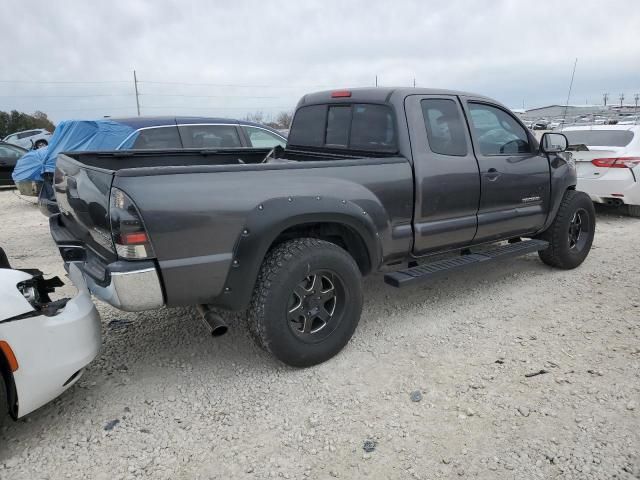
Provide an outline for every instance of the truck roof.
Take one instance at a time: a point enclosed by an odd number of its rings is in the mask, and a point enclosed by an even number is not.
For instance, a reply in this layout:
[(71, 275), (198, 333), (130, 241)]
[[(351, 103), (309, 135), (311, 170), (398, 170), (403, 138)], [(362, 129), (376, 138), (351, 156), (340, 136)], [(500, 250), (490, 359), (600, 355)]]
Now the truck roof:
[[(356, 101), (382, 103), (388, 103), (392, 97), (398, 96), (403, 98), (409, 95), (443, 95), (466, 96), (496, 101), (484, 96), (468, 92), (436, 88), (392, 87), (362, 87), (360, 88), (348, 88), (328, 90), (307, 94), (302, 97), (298, 105), (319, 103), (334, 102), (338, 103), (342, 102), (349, 103)], [(331, 94), (335, 92), (350, 92), (350, 96), (346, 97), (333, 98)]]

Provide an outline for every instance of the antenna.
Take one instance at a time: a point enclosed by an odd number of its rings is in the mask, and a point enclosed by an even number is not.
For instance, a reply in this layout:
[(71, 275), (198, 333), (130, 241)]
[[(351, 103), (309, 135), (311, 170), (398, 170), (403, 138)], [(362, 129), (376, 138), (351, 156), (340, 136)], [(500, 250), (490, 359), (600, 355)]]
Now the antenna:
[(565, 105), (562, 124), (560, 130), (561, 132), (563, 128), (566, 120), (567, 111), (571, 93), (573, 83), (577, 64), (578, 58), (576, 57), (574, 64), (570, 83), (568, 93), (567, 99)]
[(137, 115), (140, 116), (140, 109), (139, 98), (138, 83), (135, 69), (133, 72), (136, 101), (137, 111)]

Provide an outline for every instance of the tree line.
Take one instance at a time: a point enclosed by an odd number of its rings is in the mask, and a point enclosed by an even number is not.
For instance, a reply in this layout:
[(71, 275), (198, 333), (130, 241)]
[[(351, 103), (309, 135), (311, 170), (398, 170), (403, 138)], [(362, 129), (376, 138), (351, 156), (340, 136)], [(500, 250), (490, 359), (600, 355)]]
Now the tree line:
[(43, 128), (51, 132), (55, 130), (55, 125), (49, 120), (47, 114), (38, 110), (32, 114), (29, 114), (15, 110), (9, 111), (11, 112), (0, 111), (0, 139), (2, 139), (8, 135), (15, 132), (38, 128)]
[(283, 111), (276, 115), (275, 120), (272, 118), (266, 120), (264, 113), (260, 111), (254, 113), (250, 113), (245, 116), (245, 120), (265, 125), (275, 129), (289, 129), (292, 118), (292, 113)]

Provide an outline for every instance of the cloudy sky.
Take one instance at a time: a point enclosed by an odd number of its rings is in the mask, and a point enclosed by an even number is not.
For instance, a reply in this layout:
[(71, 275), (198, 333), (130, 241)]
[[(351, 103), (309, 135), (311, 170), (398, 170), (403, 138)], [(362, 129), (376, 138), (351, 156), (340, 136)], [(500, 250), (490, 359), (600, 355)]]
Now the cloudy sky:
[(242, 117), (249, 112), (262, 111), (267, 116), (292, 108), (303, 93), (319, 89), (374, 85), (377, 74), (379, 85), (424, 86), (468, 90), (493, 97), (513, 108), (531, 107), (565, 102), (574, 60), (578, 59), (571, 104), (601, 103), (604, 91), (610, 93), (610, 102), (619, 103), (619, 94), (625, 93), (625, 103), (633, 103), (634, 94), (640, 92), (640, 0), (542, 0), (336, 1), (330, 0), (280, 1), (112, 0), (108, 1), (4, 0), (0, 20), (3, 43), (0, 76), (0, 110), (44, 111), (56, 119), (136, 115), (133, 70), (137, 71), (142, 115), (174, 114)]

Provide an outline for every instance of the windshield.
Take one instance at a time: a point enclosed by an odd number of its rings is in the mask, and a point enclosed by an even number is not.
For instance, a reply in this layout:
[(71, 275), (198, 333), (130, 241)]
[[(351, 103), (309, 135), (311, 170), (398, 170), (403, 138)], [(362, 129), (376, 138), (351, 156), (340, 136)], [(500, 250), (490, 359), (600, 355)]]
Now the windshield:
[(597, 130), (579, 130), (569, 131), (565, 130), (562, 132), (567, 138), (570, 145), (602, 146), (617, 147), (625, 147), (631, 142), (634, 137), (634, 132), (627, 130)]

